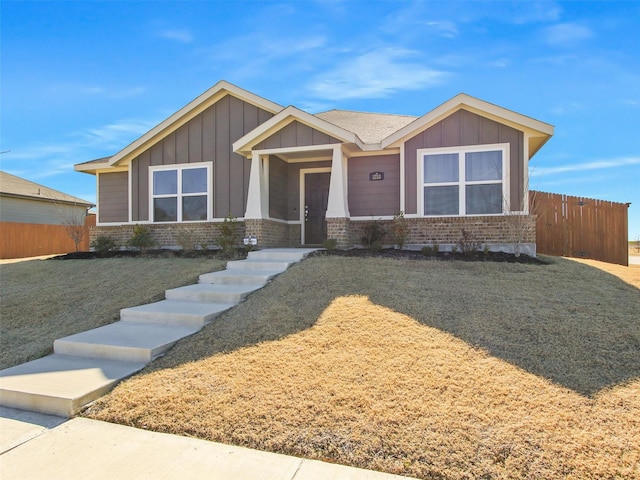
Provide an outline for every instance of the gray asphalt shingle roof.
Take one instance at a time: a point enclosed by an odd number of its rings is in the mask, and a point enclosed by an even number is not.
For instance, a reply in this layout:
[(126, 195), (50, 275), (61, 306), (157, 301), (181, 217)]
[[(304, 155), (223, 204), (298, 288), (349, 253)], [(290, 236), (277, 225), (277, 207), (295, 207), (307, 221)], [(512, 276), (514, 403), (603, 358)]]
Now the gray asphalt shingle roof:
[(93, 206), (93, 203), (87, 201), (21, 178), (2, 171), (0, 171), (0, 194), (4, 195), (25, 197), (43, 200), (54, 200), (58, 202), (78, 204), (79, 205)]
[(388, 136), (404, 127), (418, 118), (413, 116), (360, 112), (345, 110), (334, 110), (319, 113), (315, 115), (317, 117), (328, 122), (354, 133), (365, 143), (378, 143)]

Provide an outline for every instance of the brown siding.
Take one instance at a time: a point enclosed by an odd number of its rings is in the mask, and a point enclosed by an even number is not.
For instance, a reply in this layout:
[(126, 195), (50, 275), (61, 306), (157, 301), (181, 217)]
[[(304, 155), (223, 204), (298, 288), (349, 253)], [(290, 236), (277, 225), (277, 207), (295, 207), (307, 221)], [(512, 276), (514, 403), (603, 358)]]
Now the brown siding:
[(301, 123), (297, 121), (293, 121), (280, 130), (258, 144), (253, 148), (257, 150), (261, 149), (282, 148), (315, 145), (319, 145), (341, 143), (341, 141), (326, 134)]
[[(400, 155), (387, 155), (385, 156), (359, 157), (350, 158), (348, 165), (348, 193), (349, 211), (352, 216), (370, 216), (393, 215), (400, 210)], [(369, 174), (373, 172), (384, 172), (384, 181), (370, 181)]]
[(148, 204), (149, 166), (207, 162), (211, 162), (213, 166), (213, 217), (221, 218), (230, 213), (240, 218), (245, 212), (251, 161), (232, 152), (232, 143), (273, 116), (270, 113), (230, 95), (229, 94), (182, 126), (159, 141), (132, 161), (131, 169), (133, 194), (132, 199), (133, 221), (145, 221), (149, 219)]
[(510, 143), (510, 172), (511, 176), (510, 193), (512, 210), (521, 210), (524, 191), (523, 158), (523, 133), (513, 128), (465, 110), (459, 110), (437, 124), (418, 134), (405, 142), (405, 214), (417, 214), (417, 150), (424, 148), (434, 148), (501, 143)]
[(99, 197), (98, 201), (99, 209), (98, 213), (99, 217), (98, 221), (101, 223), (118, 222), (127, 222), (129, 205), (128, 200), (128, 176), (127, 172), (118, 172), (114, 173), (103, 173), (98, 175), (99, 188), (98, 186)]
[(274, 156), (270, 156), (269, 163), (269, 213), (270, 217), (280, 219), (287, 219), (288, 207), (288, 174), (287, 163)]

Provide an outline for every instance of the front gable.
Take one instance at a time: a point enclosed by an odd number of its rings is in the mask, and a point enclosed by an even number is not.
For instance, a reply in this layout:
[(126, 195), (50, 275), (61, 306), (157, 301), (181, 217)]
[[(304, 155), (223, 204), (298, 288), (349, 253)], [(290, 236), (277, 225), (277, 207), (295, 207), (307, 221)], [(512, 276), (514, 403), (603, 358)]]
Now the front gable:
[(172, 132), (157, 140), (138, 155), (130, 160), (130, 170), (132, 189), (132, 203), (131, 207), (132, 221), (150, 221), (150, 188), (149, 171), (161, 166), (209, 163), (212, 188), (212, 218), (224, 218), (229, 212), (238, 217), (243, 216), (248, 185), (250, 164), (247, 160), (232, 151), (231, 146), (233, 142), (269, 119), (272, 113), (237, 97), (227, 94), (220, 98), (216, 102)]
[(319, 145), (336, 144), (342, 141), (334, 137), (317, 129), (304, 124), (297, 120), (295, 120), (285, 126), (254, 146), (254, 150), (272, 149)]

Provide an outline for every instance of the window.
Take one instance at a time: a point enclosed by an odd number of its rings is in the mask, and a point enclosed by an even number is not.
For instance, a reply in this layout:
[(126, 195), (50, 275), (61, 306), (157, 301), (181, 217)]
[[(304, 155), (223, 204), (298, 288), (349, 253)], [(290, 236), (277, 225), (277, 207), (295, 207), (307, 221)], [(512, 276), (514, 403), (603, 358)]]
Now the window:
[(421, 179), (422, 213), (427, 216), (489, 215), (502, 214), (507, 192), (506, 172), (508, 145), (499, 145), (438, 149), (427, 149), (418, 151), (419, 170)]
[(151, 181), (153, 222), (203, 221), (208, 219), (208, 208), (210, 195), (209, 188), (209, 167), (200, 164), (178, 167), (160, 167), (151, 169)]

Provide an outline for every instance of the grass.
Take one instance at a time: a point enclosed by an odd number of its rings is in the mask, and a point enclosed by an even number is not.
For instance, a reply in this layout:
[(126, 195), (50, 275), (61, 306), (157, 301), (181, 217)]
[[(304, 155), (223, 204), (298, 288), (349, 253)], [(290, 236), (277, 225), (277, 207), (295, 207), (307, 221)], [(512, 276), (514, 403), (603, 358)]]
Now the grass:
[(52, 353), (53, 340), (78, 332), (95, 328), (119, 320), (119, 310), (123, 308), (153, 302), (164, 298), (164, 290), (196, 282), (199, 274), (224, 268), (224, 262), (218, 260), (202, 259), (113, 258), (88, 260), (35, 260), (0, 265), (1, 286), (0, 291), (1, 318), (0, 337), (0, 370)]
[(302, 262), (194, 336), (179, 343), (169, 353), (95, 403), (84, 415), (102, 420), (428, 479), (499, 478), (639, 478), (640, 468), (640, 282), (625, 281), (584, 263), (555, 258), (547, 265), (413, 261), (325, 257)]

